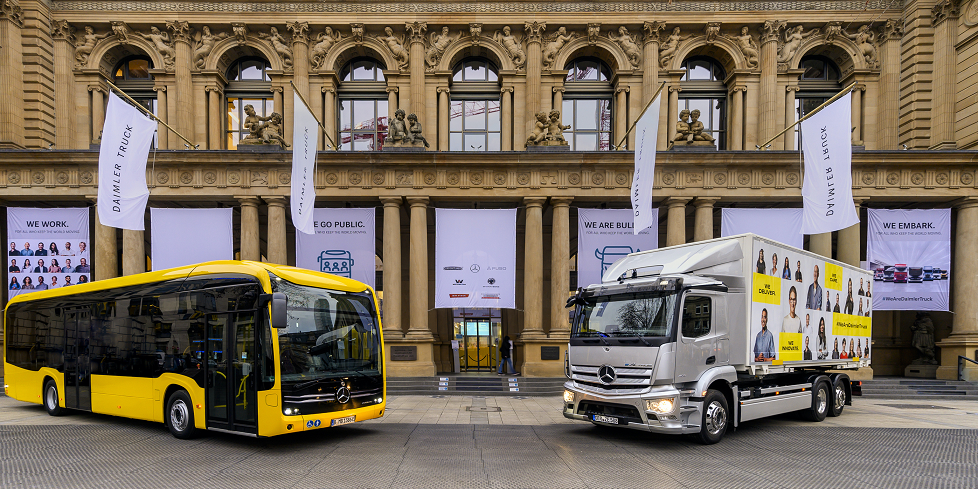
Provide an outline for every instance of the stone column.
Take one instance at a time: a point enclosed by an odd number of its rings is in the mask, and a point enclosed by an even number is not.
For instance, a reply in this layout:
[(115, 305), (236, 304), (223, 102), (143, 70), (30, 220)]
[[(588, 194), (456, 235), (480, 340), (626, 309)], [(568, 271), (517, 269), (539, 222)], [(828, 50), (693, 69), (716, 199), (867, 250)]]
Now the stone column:
[(123, 229), (123, 251), (122, 255), (123, 259), (123, 275), (126, 276), (146, 272), (146, 260), (144, 236), (144, 231), (140, 230), (131, 230)]
[(423, 127), (431, 127), (425, 119), (425, 98), (424, 94), (425, 82), (425, 51), (424, 40), (427, 27), (426, 22), (405, 23), (410, 46), (410, 110), (406, 112), (416, 114)]
[[(952, 266), (951, 279), (954, 315), (951, 335), (936, 344), (940, 347), (941, 364), (937, 372), (937, 379), (957, 380), (957, 360), (959, 355), (974, 359), (978, 348), (978, 303), (974, 299), (975, 290), (978, 290), (978, 226), (978, 198), (970, 197), (960, 200), (957, 206), (954, 259)], [(978, 381), (978, 367), (967, 362), (964, 374), (965, 380)]]
[(449, 88), (445, 87), (438, 87), (437, 92), (439, 97), (438, 108), (439, 118), (437, 132), (438, 138), (437, 151), (449, 151), (449, 135), (450, 113)]
[[(759, 92), (760, 99), (759, 104), (759, 115), (757, 119), (759, 127), (759, 143), (766, 141), (772, 137), (780, 129), (775, 126), (780, 118), (777, 113), (777, 98), (778, 44), (781, 32), (786, 26), (786, 22), (769, 20), (764, 23), (761, 39), (760, 54), (760, 68), (761, 72)], [(772, 148), (779, 149), (779, 141), (774, 141)]]
[(204, 91), (208, 94), (208, 138), (206, 142), (206, 148), (211, 150), (222, 149), (223, 145), (222, 141), (223, 135), (222, 100), (222, 95), (220, 87), (214, 86), (207, 86)]
[(867, 86), (859, 84), (852, 89), (851, 104), (851, 122), (854, 127), (852, 131), (852, 144), (855, 146), (863, 146), (862, 129), (862, 96)]
[[(786, 90), (784, 120), (784, 126), (787, 127), (795, 122), (797, 113), (796, 110), (796, 93), (800, 88), (797, 86), (787, 86)], [(794, 150), (795, 137), (797, 126), (788, 130), (784, 136), (784, 150)], [(853, 121), (858, 120), (854, 118)]]
[(106, 103), (104, 97), (106, 93), (106, 89), (101, 86), (101, 83), (88, 85), (88, 89), (91, 93), (92, 107), (92, 131), (91, 144), (99, 144), (101, 139), (101, 134), (104, 124), (104, 119), (106, 107)]
[(310, 69), (308, 36), (309, 26), (308, 22), (302, 21), (291, 21), (286, 23), (286, 28), (292, 32), (293, 68), (293, 82), (302, 98), (308, 101), (309, 93), (309, 73)]
[[(678, 94), (682, 91), (681, 87), (676, 84), (676, 85), (668, 87), (668, 107), (666, 117), (666, 123), (664, 124), (665, 136), (662, 141), (667, 148), (676, 133), (673, 129), (673, 122), (678, 120), (678, 116), (680, 111), (679, 106), (679, 99)], [(663, 136), (661, 132), (659, 136)], [(666, 148), (660, 148), (661, 150)]]
[(513, 126), (514, 122), (513, 105), (513, 97), (514, 87), (503, 87), (501, 90), (501, 151), (513, 151)]
[(118, 249), (116, 228), (100, 224), (96, 206), (95, 219), (95, 233), (93, 247), (94, 266), (93, 275), (93, 280), (101, 280), (110, 278), (114, 278), (118, 276)]
[[(341, 144), (336, 126), (337, 116), (337, 106), (335, 98), (335, 89), (331, 86), (325, 86), (321, 89), (324, 96), (324, 118), (323, 122), (326, 132), (337, 146)], [(328, 139), (324, 138), (324, 145), (331, 145)], [(338, 148), (327, 148), (335, 150)]]
[[(152, 87), (157, 94), (157, 117), (164, 122), (168, 122), (168, 112), (167, 101), (166, 86), (161, 85)], [(169, 149), (168, 143), (169, 137), (169, 130), (164, 126), (158, 123), (157, 136), (159, 149)], [(220, 126), (223, 130), (223, 119)], [(226, 133), (222, 131), (222, 139)]]
[(629, 91), (629, 87), (625, 86), (616, 88), (616, 113), (614, 118), (615, 122), (614, 135), (614, 140), (610, 143), (616, 145), (621, 141), (622, 147), (617, 149), (625, 149), (627, 142), (622, 140), (627, 130), (627, 124), (628, 120), (627, 113), (627, 95)]
[(403, 333), (401, 321), (402, 316), (401, 239), (400, 215), (402, 202), (402, 197), (381, 198), (384, 208), (383, 235), (383, 313), (382, 322), (385, 339), (403, 338)]
[[(838, 240), (838, 260), (856, 267), (860, 267), (861, 247), (861, 243), (860, 232), (861, 222), (839, 231)], [(860, 198), (854, 198), (854, 205), (858, 216), (860, 212), (862, 202), (868, 199)]]
[(702, 241), (714, 238), (714, 220), (713, 218), (714, 204), (720, 199), (715, 197), (697, 197), (693, 202), (695, 208), (694, 215), (694, 241)]
[(526, 206), (525, 227), (524, 274), (523, 280), (524, 288), (524, 299), (523, 303), (524, 315), (523, 339), (535, 339), (544, 337), (543, 324), (543, 297), (541, 284), (543, 279), (543, 208), (546, 198), (538, 197), (528, 197), (523, 199)]
[[(408, 197), (408, 203), (410, 207), (410, 256), (409, 270), (410, 292), (410, 320), (408, 331), (404, 337), (417, 340), (428, 340), (432, 338), (429, 322), (428, 265), (428, 248), (427, 209), (429, 201), (428, 197)], [(422, 61), (423, 57), (417, 60)]]
[(23, 25), (23, 10), (16, 1), (2, 1), (0, 5), (0, 67), (3, 67), (3, 80), (0, 84), (0, 148), (24, 148), (25, 141), (24, 132), (24, 84)]
[(561, 198), (555, 197), (550, 200), (553, 211), (552, 223), (551, 268), (551, 295), (550, 299), (551, 309), (551, 320), (549, 337), (567, 340), (569, 336), (568, 312), (565, 306), (570, 288), (570, 266), (569, 205), (573, 198)]
[(240, 260), (261, 261), (259, 234), (259, 218), (258, 207), (261, 203), (258, 198), (250, 196), (236, 197), (240, 204), (241, 208), (240, 237)]
[(879, 146), (875, 149), (890, 150), (899, 149), (899, 134), (900, 86), (901, 74), (901, 41), (903, 34), (903, 23), (899, 20), (887, 20), (880, 32), (878, 53), (881, 63), (881, 68), (878, 94), (879, 98), (878, 109), (881, 115), (877, 118), (879, 130), (878, 136)]
[(744, 150), (744, 94), (746, 91), (746, 86), (735, 86), (732, 91), (731, 116), (730, 130), (731, 132), (731, 150)]
[(269, 263), (284, 265), (288, 265), (288, 255), (286, 233), (286, 224), (287, 220), (285, 207), (287, 203), (287, 198), (280, 196), (268, 196), (263, 198), (268, 207), (267, 232), (266, 240), (267, 244), (267, 259)]
[(956, 80), (957, 75), (956, 56), (957, 27), (960, 7), (958, 0), (942, 0), (932, 8), (932, 24), (934, 28), (933, 41), (933, 78), (932, 85), (933, 103), (931, 113), (932, 123), (930, 135), (930, 148), (939, 150), (956, 149), (955, 126), (956, 111), (955, 106), (958, 87)]
[[(272, 86), (271, 91), (273, 95), (273, 111), (281, 113), (285, 117), (284, 88), (283, 86)], [(290, 121), (292, 119), (286, 119), (286, 121)], [(287, 127), (291, 125), (286, 123)], [(287, 141), (291, 139), (286, 137)]]
[(565, 92), (565, 87), (553, 87), (553, 108), (557, 110), (561, 111), (562, 117), (565, 115), (562, 106), (563, 99), (563, 95)]
[(55, 19), (51, 23), (54, 52), (54, 59), (55, 143), (56, 149), (78, 149), (72, 147), (75, 139), (75, 133), (76, 127), (71, 116), (74, 112), (75, 106), (72, 93), (73, 83), (73, 76), (72, 72), (74, 60), (75, 38), (71, 27), (66, 20)]
[[(526, 113), (530, 115), (535, 114), (540, 111), (541, 106), (540, 93), (542, 62), (541, 46), (543, 33), (546, 28), (546, 22), (525, 22), (526, 41), (527, 45), (526, 76)], [(518, 121), (519, 124), (526, 121)]]
[(654, 21), (651, 22), (647, 21), (643, 23), (644, 37), (642, 66), (643, 72), (643, 87), (642, 94), (643, 106), (647, 104), (658, 87), (659, 56), (660, 36), (665, 27), (664, 22)]
[(828, 258), (832, 258), (832, 232), (810, 235), (810, 251), (817, 254)]
[[(174, 65), (174, 72), (176, 84), (176, 113), (170, 125), (182, 134), (188, 137), (194, 133), (194, 123), (193, 88), (191, 75), (192, 57), (192, 48), (189, 25), (187, 21), (166, 21), (166, 27), (173, 32), (175, 54)], [(196, 140), (194, 144), (200, 144)]]
[(674, 246), (686, 243), (686, 204), (692, 199), (683, 197), (672, 197), (667, 199), (664, 203), (667, 207), (667, 227), (666, 246)]

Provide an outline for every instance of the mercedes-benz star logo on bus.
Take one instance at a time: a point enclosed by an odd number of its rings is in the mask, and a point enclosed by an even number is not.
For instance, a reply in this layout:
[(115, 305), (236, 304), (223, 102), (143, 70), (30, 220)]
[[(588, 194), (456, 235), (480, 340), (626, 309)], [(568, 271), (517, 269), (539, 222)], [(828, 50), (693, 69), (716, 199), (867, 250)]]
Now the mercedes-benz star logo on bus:
[(476, 273), (480, 271), (480, 266), (477, 264), (473, 264), (470, 266), (470, 270), (472, 273)]
[(616, 380), (617, 376), (615, 369), (612, 366), (604, 365), (599, 368), (598, 373), (598, 378), (602, 383), (607, 384), (611, 384)]
[(347, 387), (343, 386), (337, 390), (336, 395), (336, 399), (338, 403), (344, 404), (348, 403), (351, 399), (351, 395), (350, 391)]

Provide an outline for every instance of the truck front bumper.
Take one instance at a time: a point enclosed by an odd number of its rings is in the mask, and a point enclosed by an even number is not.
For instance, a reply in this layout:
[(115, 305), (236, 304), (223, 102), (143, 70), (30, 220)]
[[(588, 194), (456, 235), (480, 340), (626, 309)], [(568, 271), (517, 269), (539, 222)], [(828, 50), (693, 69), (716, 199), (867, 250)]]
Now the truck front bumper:
[[(613, 426), (665, 434), (682, 434), (699, 432), (698, 422), (693, 426), (685, 421), (692, 413), (701, 411), (702, 402), (694, 402), (688, 398), (683, 398), (680, 391), (673, 386), (657, 386), (638, 394), (606, 394), (584, 389), (569, 381), (564, 384), (565, 391), (572, 393), (572, 399), (568, 399), (566, 393), (563, 405), (563, 415), (569, 419), (584, 421), (603, 426)], [(656, 412), (649, 410), (647, 401), (661, 400), (673, 398), (673, 408), (671, 412)]]

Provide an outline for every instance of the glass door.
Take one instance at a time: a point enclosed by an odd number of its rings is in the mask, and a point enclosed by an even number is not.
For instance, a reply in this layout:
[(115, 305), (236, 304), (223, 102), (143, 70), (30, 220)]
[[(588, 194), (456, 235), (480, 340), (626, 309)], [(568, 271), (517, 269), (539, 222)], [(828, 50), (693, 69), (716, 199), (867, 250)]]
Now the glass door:
[(492, 324), (489, 318), (482, 318), (478, 319), (467, 319), (463, 321), (461, 330), (462, 336), (459, 351), (461, 368), (467, 371), (486, 371), (495, 370), (497, 364), (498, 324)]
[(207, 376), (207, 425), (214, 428), (253, 433), (257, 432), (255, 379), (253, 374), (253, 363), (256, 356), (255, 348), (256, 320), (255, 311), (227, 314), (211, 314), (207, 316), (206, 332)]

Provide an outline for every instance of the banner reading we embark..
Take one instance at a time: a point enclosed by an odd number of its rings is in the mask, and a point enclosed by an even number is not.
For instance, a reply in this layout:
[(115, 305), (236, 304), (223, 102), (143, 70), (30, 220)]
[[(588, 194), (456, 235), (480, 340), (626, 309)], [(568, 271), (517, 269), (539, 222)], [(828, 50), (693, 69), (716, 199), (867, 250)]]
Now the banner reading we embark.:
[(313, 227), (315, 234), (296, 233), (296, 266), (354, 279), (374, 287), (376, 271), (375, 214), (374, 208), (315, 208), (313, 215)]
[(877, 310), (923, 310), (946, 311), (949, 307), (950, 243), (950, 209), (916, 210), (884, 210), (868, 209), (867, 263), (874, 273), (873, 302)]
[[(435, 308), (479, 307), (498, 308), (515, 308), (516, 228), (516, 209), (485, 210), (481, 209), (440, 209), (436, 210), (435, 265)], [(527, 287), (541, 287), (543, 284), (526, 284)]]
[[(637, 234), (633, 234), (633, 212), (628, 209), (581, 209), (579, 210), (578, 229), (577, 282), (578, 288), (601, 283), (603, 274), (611, 264), (630, 253), (658, 248), (658, 226), (649, 227)], [(658, 209), (651, 209), (651, 222), (658, 222)]]
[(89, 208), (58, 208), (48, 209), (26, 208), (8, 208), (8, 224), (7, 273), (6, 280), (10, 297), (23, 293), (89, 282), (91, 278), (91, 271), (89, 239)]

